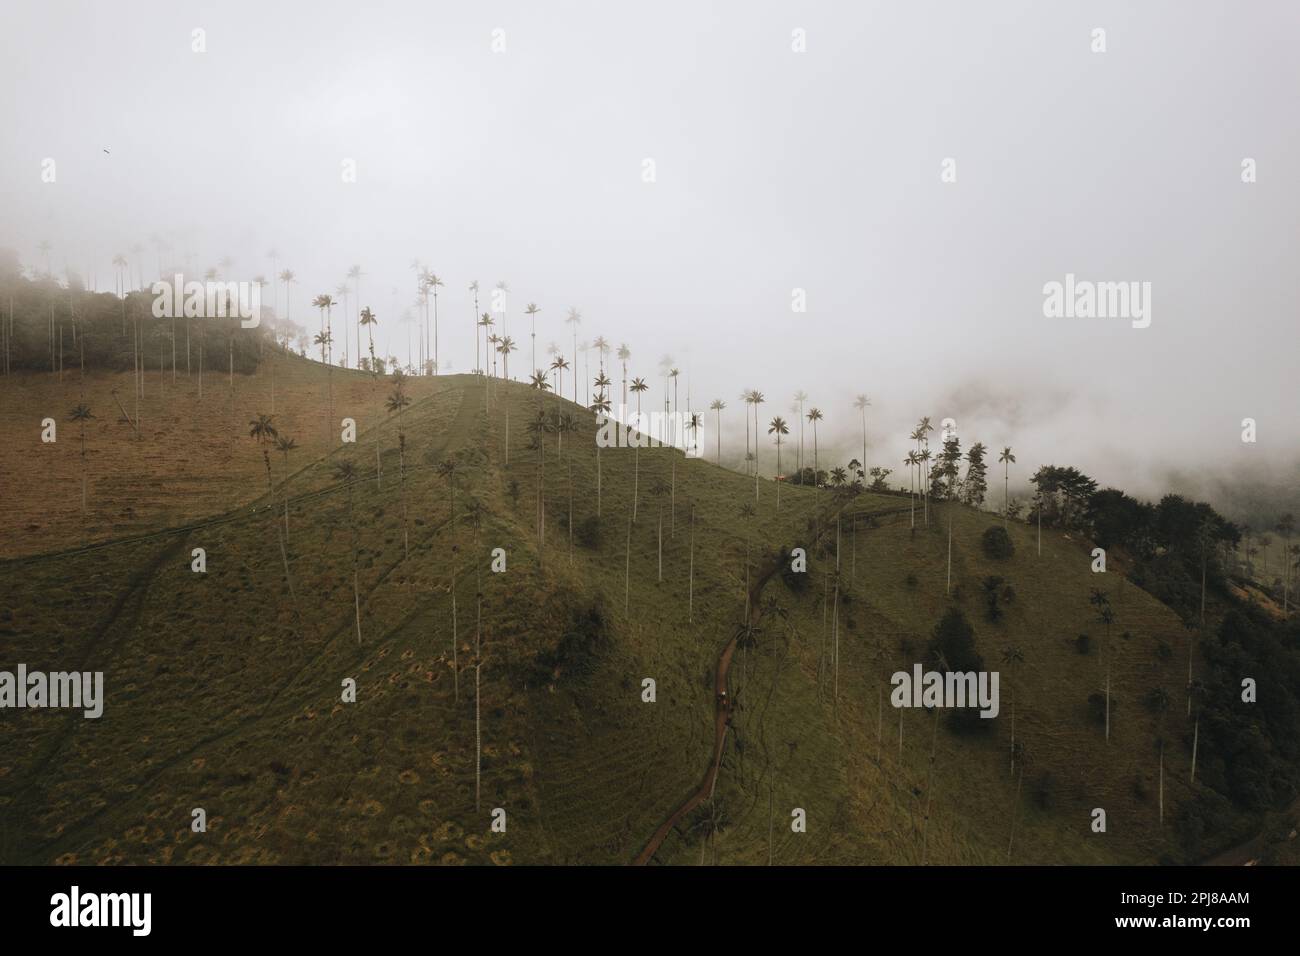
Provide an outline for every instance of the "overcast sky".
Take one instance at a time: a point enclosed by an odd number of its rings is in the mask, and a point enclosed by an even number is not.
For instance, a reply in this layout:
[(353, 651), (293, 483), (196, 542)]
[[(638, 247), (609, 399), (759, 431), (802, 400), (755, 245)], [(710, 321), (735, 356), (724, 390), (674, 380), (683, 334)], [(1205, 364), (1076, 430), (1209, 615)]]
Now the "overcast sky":
[[(801, 387), (826, 414), (822, 445), (858, 443), (854, 394), (870, 394), (868, 463), (901, 468), (910, 426), (922, 415), (956, 418), (963, 441), (1014, 446), (1022, 469), (1068, 461), (1106, 481), (1154, 495), (1176, 468), (1184, 483), (1238, 468), (1294, 486), (1300, 441), (1297, 328), (1300, 237), (1300, 4), (1285, 2), (618, 3), (20, 2), (7, 5), (0, 45), (0, 241), (33, 264), (40, 239), (54, 243), (53, 265), (94, 271), (100, 289), (113, 288), (111, 256), (157, 233), (194, 250), (201, 268), (231, 255), (236, 279), (270, 272), (269, 248), (298, 275), (293, 317), (306, 320), (311, 296), (333, 290), (353, 262), (363, 265), (362, 297), (395, 340), (380, 349), (402, 355), (396, 317), (414, 298), (413, 257), (441, 275), (441, 353), (458, 372), (473, 367), (471, 280), (510, 283), (509, 332), (524, 343), (511, 368), (521, 378), (528, 360), (523, 305), (540, 304), (538, 342), (572, 343), (562, 319), (570, 305), (584, 313), (582, 336), (628, 342), (634, 373), (654, 378), (661, 355), (672, 354), (698, 405), (722, 396), (739, 430), (742, 387), (763, 389), (765, 422)], [(1045, 318), (1043, 286), (1070, 273), (1084, 280), (1151, 282), (1151, 326), (1137, 330), (1125, 319)], [(1258, 419), (1258, 445), (1241, 443), (1242, 418)], [(1256, 160), (1257, 183), (1242, 183), (1242, 159)], [(43, 159), (56, 160), (57, 182), (41, 182)], [(956, 183), (940, 181), (945, 158), (956, 160)], [(792, 311), (792, 290), (806, 290), (807, 312)], [(343, 160), (356, 160), (357, 182), (342, 182)], [(192, 52), (194, 29), (203, 29), (207, 52)], [(793, 51), (795, 29), (806, 31), (806, 53)], [(1095, 28), (1105, 29), (1105, 53), (1093, 52)]]

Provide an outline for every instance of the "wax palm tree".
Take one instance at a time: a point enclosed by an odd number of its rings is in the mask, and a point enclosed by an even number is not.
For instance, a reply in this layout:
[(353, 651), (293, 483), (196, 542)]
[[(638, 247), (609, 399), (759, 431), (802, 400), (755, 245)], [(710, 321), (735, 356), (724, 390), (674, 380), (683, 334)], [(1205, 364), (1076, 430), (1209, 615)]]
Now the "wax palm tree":
[(923, 502), (923, 510), (925, 523), (928, 528), (929, 469), (929, 461), (933, 459), (928, 446), (928, 434), (934, 430), (929, 416), (924, 416), (919, 422), (916, 430), (919, 435), (919, 443), (922, 448), (921, 459), (921, 472), (919, 480)]
[(125, 297), (125, 281), (123, 275), (123, 271), (128, 267), (128, 261), (123, 254), (119, 253), (114, 255), (112, 262), (115, 269), (116, 277), (117, 289), (119, 296)]
[[(568, 312), (565, 322), (572, 327), (575, 362), (576, 362), (578, 353), (577, 338), (578, 327), (582, 320), (581, 314), (575, 307), (571, 307)], [(575, 374), (573, 386), (573, 401), (577, 404), (577, 378)]]
[(914, 469), (919, 467), (920, 459), (916, 451), (909, 451), (903, 463), (908, 466), (910, 486), (909, 494), (910, 510), (910, 528), (915, 529), (915, 474)]
[(278, 271), (277, 271), (279, 256), (277, 249), (273, 248), (267, 251), (266, 257), (271, 261), (271, 271), (273, 290), (273, 316), (278, 317)]
[(768, 433), (775, 434), (775, 438), (777, 453), (776, 494), (776, 509), (779, 513), (780, 489), (782, 483), (781, 466), (781, 449), (783, 437), (788, 434), (788, 427), (783, 417), (777, 416), (770, 423)]
[(837, 487), (843, 487), (847, 480), (847, 474), (844, 468), (838, 466), (833, 468), (830, 475), (832, 484)]
[(334, 477), (345, 485), (347, 493), (348, 518), (351, 536), (352, 570), (354, 593), (354, 608), (356, 631), (359, 645), (362, 641), (361, 622), (359, 604), (359, 565), (357, 533), (353, 500), (353, 488), (356, 478), (356, 467), (349, 461), (342, 461), (335, 466)]
[(286, 581), (295, 608), (297, 608), (296, 595), (288, 561), (287, 549), (288, 527), (288, 505), (287, 474), (285, 485), (285, 523), (282, 530), (274, 514), (274, 490), (270, 454), (271, 446), (285, 455), (287, 472), (287, 453), (296, 446), (292, 439), (280, 436), (273, 423), (274, 416), (259, 414), (256, 419), (250, 421), (250, 434), (262, 448), (268, 483), (268, 496), (272, 499), (269, 507), (271, 520), (276, 526), (278, 543), (280, 548)]
[[(353, 282), (356, 307), (359, 311), (361, 306), (360, 285), (360, 278), (364, 275), (362, 268), (359, 264), (354, 264), (349, 269), (347, 273), (347, 278)], [(361, 350), (361, 345), (360, 341), (361, 331), (360, 314), (358, 310), (356, 328), (357, 332), (356, 339), (356, 353), (359, 360)]]
[(657, 555), (658, 569), (657, 578), (658, 582), (663, 582), (663, 507), (664, 499), (670, 492), (669, 487), (660, 480), (652, 484), (649, 493), (652, 499), (657, 503)]
[(259, 414), (256, 418), (250, 421), (250, 437), (254, 438), (259, 446), (273, 442), (278, 436), (278, 432), (273, 422), (275, 416), (271, 415)]
[(918, 477), (923, 505), (924, 524), (928, 527), (928, 489), (926, 479), (928, 475), (928, 464), (932, 459), (932, 453), (928, 447), (924, 447), (919, 456)]
[(797, 471), (800, 483), (802, 483), (802, 473), (804, 466), (804, 405), (808, 398), (807, 392), (798, 389), (794, 395), (794, 401), (797, 407), (791, 410), (797, 413), (799, 425), (799, 446), (797, 460)]
[(545, 435), (554, 431), (554, 425), (552, 419), (540, 406), (534, 418), (527, 423), (527, 429), (534, 437), (533, 439), (537, 449), (539, 462), (536, 501), (536, 523), (538, 542), (538, 552), (539, 564), (544, 563), (545, 521)]
[[(578, 348), (582, 361), (580, 366), (577, 353), (575, 354), (574, 367), (575, 375), (581, 374), (584, 381), (589, 381), (591, 343), (585, 339), (579, 343)], [(588, 384), (586, 393), (583, 400), (586, 402), (590, 402), (590, 387)]]
[(496, 378), (497, 370), (497, 361), (496, 356), (498, 352), (498, 346), (502, 339), (494, 332), (486, 337), (492, 352), (492, 376)]
[[(494, 352), (488, 351), (489, 339), (489, 333), (494, 323), (494, 321), (490, 313), (484, 312), (478, 320), (478, 326), (483, 329), (483, 338), (485, 351), (487, 351), (485, 358), (494, 356)], [(484, 364), (482, 370), (486, 375), (488, 372), (488, 366)], [(478, 338), (476, 333), (476, 353), (478, 349)]]
[(721, 411), (725, 409), (726, 405), (724, 401), (720, 399), (714, 399), (710, 404), (710, 410), (714, 410), (716, 414), (717, 434), (717, 453), (716, 460), (720, 466), (721, 448), (721, 426), (720, 421)]
[(642, 400), (642, 395), (650, 388), (643, 378), (635, 377), (630, 388), (637, 395), (637, 413), (636, 426), (638, 437), (634, 447), (634, 489), (632, 503), (632, 523), (636, 521), (639, 478), (639, 449), (641, 441), (642, 422), (641, 418)]
[(502, 318), (502, 335), (506, 334), (507, 330), (506, 301), (506, 297), (510, 291), (508, 284), (505, 280), (499, 280), (495, 286), (496, 291), (500, 293), (499, 299), (502, 306), (501, 310)]
[(525, 314), (529, 317), (530, 321), (531, 353), (531, 364), (536, 369), (536, 338), (535, 315), (542, 310), (533, 302), (529, 302), (525, 308)]
[(349, 349), (350, 335), (350, 311), (348, 307), (351, 297), (351, 288), (346, 280), (337, 284), (333, 294), (339, 298), (334, 300), (336, 304), (342, 303), (343, 308), (345, 325), (342, 340), (343, 349), (342, 364), (344, 368), (350, 367), (349, 361), (350, 355)]
[(558, 399), (562, 397), (562, 375), (564, 371), (570, 368), (569, 362), (561, 355), (557, 355), (553, 360), (550, 367), (555, 376), (555, 385), (553, 390), (557, 398), (556, 406), (559, 404)]
[(1010, 671), (1017, 665), (1022, 665), (1025, 659), (1023, 652), (1018, 646), (1010, 645), (1002, 650), (1002, 661), (1009, 674), (1008, 684), (1011, 691), (1010, 747), (1011, 751), (1010, 772), (1014, 775), (1016, 758), (1015, 721), (1014, 685), (1010, 678)]
[(438, 476), (446, 479), (449, 488), (450, 500), (450, 512), (451, 520), (454, 524), (456, 519), (455, 508), (455, 484), (457, 473), (457, 464), (454, 458), (448, 458), (439, 463), (436, 470)]
[[(284, 283), (286, 300), (286, 320), (291, 320), (291, 285), (296, 282), (296, 275), (292, 270), (284, 269), (278, 275), (279, 282)], [(200, 338), (200, 346), (202, 343), (202, 338)]]
[[(702, 426), (703, 416), (699, 413), (691, 413), (687, 421), (686, 428), (691, 434), (692, 440), (690, 447), (695, 455), (698, 455), (698, 432)], [(778, 454), (778, 471), (779, 469), (779, 452)]]
[(628, 382), (627, 377), (627, 363), (631, 356), (630, 350), (626, 344), (620, 344), (616, 354), (620, 361), (622, 366), (622, 406), (626, 409), (627, 401)]
[[(745, 457), (746, 465), (746, 473), (748, 476), (753, 458), (750, 449), (750, 411), (747, 406), (745, 413), (746, 439), (746, 453)], [(739, 399), (749, 406), (753, 406), (753, 398), (756, 393), (753, 389), (742, 389)]]
[(497, 347), (502, 356), (503, 374), (503, 378), (509, 379), (508, 368), (508, 362), (509, 354), (518, 348), (511, 336), (504, 336), (500, 341)]
[(745, 600), (745, 620), (749, 620), (751, 607), (750, 598), (750, 553), (752, 540), (753, 520), (758, 512), (752, 503), (746, 501), (741, 506), (739, 514), (746, 531), (745, 536), (745, 582), (744, 586)]
[(359, 328), (363, 327), (367, 330), (368, 346), (372, 375), (378, 375), (378, 366), (375, 355), (373, 336), (373, 326), (378, 324), (378, 319), (369, 307), (365, 307), (360, 313), (358, 318)]
[[(326, 440), (329, 444), (332, 427), (333, 412), (332, 405), (332, 364), (326, 363), (327, 375), (326, 431), (327, 435)], [(332, 346), (332, 333), (327, 330), (316, 335), (313, 341), (321, 347), (323, 357), (328, 347)]]
[(871, 404), (870, 399), (864, 394), (860, 394), (855, 397), (854, 407), (861, 412), (862, 432), (863, 445), (862, 468), (865, 472), (867, 456), (866, 453), (867, 446), (866, 427), (866, 410)]
[(440, 367), (439, 350), (438, 307), (438, 289), (445, 284), (435, 273), (427, 272), (424, 278), (426, 290), (431, 291), (433, 299), (433, 343), (434, 353), (433, 360), (434, 374), (437, 374)]
[(754, 433), (755, 437), (754, 450), (755, 502), (759, 499), (759, 463), (758, 459), (759, 441), (759, 406), (766, 401), (764, 394), (756, 389), (752, 395), (752, 403), (754, 407)]
[(70, 420), (79, 423), (82, 467), (82, 498), (83, 523), (87, 508), (87, 468), (86, 437), (85, 430), (86, 422), (95, 418), (89, 407), (83, 403), (77, 405), (70, 413)]
[(403, 391), (404, 377), (398, 369), (393, 374), (394, 390), (386, 402), (386, 408), (391, 415), (395, 411), (398, 416), (399, 458), (399, 478), (402, 513), (405, 557), (409, 559), (409, 538), (404, 481), (405, 477), (404, 456), (406, 441), (402, 421), (402, 413), (404, 408), (412, 403)]
[[(598, 426), (611, 415), (611, 403), (609, 398), (602, 393), (596, 399), (589, 408), (596, 413)], [(597, 517), (601, 517), (602, 509), (602, 488), (603, 482), (602, 473), (601, 444), (597, 441), (596, 448), (597, 470)]]
[(478, 330), (480, 322), (479, 318), (478, 303), (479, 281), (473, 280), (468, 287), (468, 291), (472, 292), (474, 305), (472, 316), (474, 320), (475, 327), (476, 355), (475, 369), (482, 372), (481, 359), (479, 345)]
[(1016, 459), (1010, 446), (1005, 446), (998, 458), (998, 463), (1004, 463), (1004, 529), (1006, 526), (1009, 513), (1009, 463), (1015, 463)]
[(820, 409), (814, 407), (809, 410), (806, 417), (808, 421), (811, 422), (814, 434), (814, 487), (818, 486), (820, 476), (819, 465), (818, 430), (817, 423), (823, 420), (824, 416)]
[[(321, 358), (322, 364), (332, 364), (332, 334), (329, 338), (325, 337), (331, 330), (328, 318), (329, 312), (336, 303), (334, 299), (327, 294), (319, 294), (312, 300), (312, 306), (320, 310), (321, 334), (316, 337), (315, 342), (321, 346)], [(327, 356), (326, 345), (331, 345)]]
[(282, 454), (284, 461), (284, 472), (285, 476), (283, 482), (284, 491), (285, 521), (284, 532), (287, 540), (289, 533), (289, 505), (288, 486), (289, 468), (288, 459), (289, 453), (297, 448), (296, 440), (279, 433), (275, 439), (275, 448)]

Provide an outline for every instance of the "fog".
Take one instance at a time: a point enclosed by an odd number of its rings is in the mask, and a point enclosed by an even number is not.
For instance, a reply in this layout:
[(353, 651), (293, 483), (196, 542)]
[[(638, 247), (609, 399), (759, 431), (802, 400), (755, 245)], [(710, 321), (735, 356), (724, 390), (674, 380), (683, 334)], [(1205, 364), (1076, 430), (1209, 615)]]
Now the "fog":
[[(742, 442), (740, 389), (762, 389), (764, 426), (802, 387), (823, 411), (822, 458), (862, 454), (855, 394), (869, 394), (867, 465), (887, 465), (906, 483), (907, 432), (921, 415), (955, 419), (963, 440), (1015, 448), (1021, 480), (1041, 463), (1074, 464), (1101, 480), (1150, 496), (1174, 487), (1232, 502), (1243, 480), (1295, 494), (1300, 458), (1296, 332), (1300, 205), (1300, 8), (1291, 3), (653, 3), (19, 3), (9, 5), (0, 45), (0, 243), (44, 269), (38, 242), (49, 240), (52, 270), (73, 269), (112, 292), (114, 254), (124, 253), (151, 283), (160, 266), (154, 235), (199, 272), (229, 255), (234, 280), (293, 269), (292, 318), (310, 323), (312, 296), (333, 291), (353, 263), (363, 266), (362, 301), (380, 317), (379, 351), (407, 358), (401, 315), (416, 296), (415, 259), (440, 275), (440, 357), (451, 372), (474, 367), (472, 282), (509, 284), (505, 323), (520, 345), (510, 369), (522, 379), (530, 362), (525, 303), (538, 303), (538, 362), (552, 339), (572, 358), (568, 308), (582, 311), (580, 338), (625, 342), (658, 398), (660, 357), (671, 354), (698, 410), (721, 396), (731, 451)], [(1098, 282), (1150, 282), (1150, 327), (1121, 318), (1045, 318), (1043, 285), (1072, 275)], [(1257, 420), (1258, 442), (1240, 440), (1246, 417)], [(945, 159), (955, 160), (956, 182), (942, 182)], [(1245, 158), (1253, 159), (1257, 182), (1242, 182)], [(1095, 28), (1105, 29), (1105, 52), (1093, 52)]]

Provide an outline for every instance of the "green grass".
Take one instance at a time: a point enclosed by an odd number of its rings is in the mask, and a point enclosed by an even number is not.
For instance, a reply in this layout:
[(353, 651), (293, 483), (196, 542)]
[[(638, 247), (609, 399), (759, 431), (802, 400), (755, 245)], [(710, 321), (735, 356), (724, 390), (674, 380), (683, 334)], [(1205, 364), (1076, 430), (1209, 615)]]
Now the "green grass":
[[(539, 556), (535, 528), (536, 455), (524, 430), (539, 398), (520, 384), (493, 384), (489, 415), (483, 378), (440, 377), (404, 415), (411, 557), (404, 557), (396, 424), (383, 425), (383, 488), (374, 480), (374, 432), (292, 475), (289, 553), (297, 602), (285, 586), (276, 528), (284, 508), (244, 509), (208, 526), (76, 554), (6, 563), (9, 592), (0, 625), (0, 666), (105, 670), (107, 705), (98, 722), (53, 711), (7, 711), (0, 727), (0, 860), (24, 863), (626, 863), (700, 782), (713, 753), (713, 663), (744, 614), (747, 546), (751, 577), (789, 545), (810, 549), (809, 589), (797, 595), (776, 575), (764, 587), (789, 616), (763, 619), (758, 647), (736, 655), (730, 683), (738, 705), (711, 807), (724, 824), (705, 842), (695, 813), (660, 847), (655, 863), (919, 863), (933, 718), (922, 712), (898, 712), (888, 706), (888, 674), (911, 667), (950, 600), (966, 610), (989, 668), (1009, 643), (1022, 647), (1026, 663), (1003, 677), (1002, 714), (984, 737), (959, 737), (940, 726), (926, 858), (940, 864), (1005, 862), (1012, 813), (1019, 814), (1014, 863), (1149, 863), (1179, 854), (1171, 819), (1192, 792), (1184, 701), (1188, 638), (1173, 613), (1114, 574), (1092, 575), (1087, 543), (1044, 532), (1042, 558), (1035, 555), (1033, 528), (1012, 525), (1016, 556), (995, 563), (977, 545), (992, 516), (957, 507), (954, 513), (954, 599), (945, 595), (946, 508), (932, 506), (929, 529), (895, 513), (842, 537), (838, 697), (827, 661), (823, 585), (835, 565), (833, 528), (816, 543), (810, 522), (833, 502), (830, 492), (783, 486), (760, 481), (756, 517), (742, 517), (754, 480), (665, 449), (602, 451), (599, 544), (568, 543), (570, 491), (575, 524), (597, 512), (592, 414), (549, 396), (545, 404), (576, 413), (584, 431), (546, 442), (546, 550)], [(1087, 699), (1104, 681), (1104, 633), (1088, 600), (1091, 587), (1106, 588), (1117, 613), (1111, 636), (1113, 712), (1111, 741), (1087, 717)], [(353, 459), (363, 478), (354, 486), (363, 640), (354, 631), (347, 494), (331, 473), (338, 459)], [(474, 662), (476, 587), (482, 587), (482, 801), (475, 807)], [(1140, 700), (1156, 684), (1167, 688), (1164, 828), (1157, 822), (1155, 741), (1162, 729)], [(984, 621), (978, 583), (989, 573), (1004, 576), (1018, 594), (1000, 623)], [(1014, 686), (1017, 734), (1032, 757), (1018, 800), (1009, 762), (1010, 688)], [(664, 574), (658, 581), (655, 484), (674, 480), (675, 510), (664, 499)], [(640, 463), (638, 518), (631, 532), (629, 601), (624, 606), (625, 567), (634, 460)], [(860, 495), (847, 508), (878, 513), (907, 506), (907, 497)], [(434, 466), (454, 454), (459, 464), (454, 523), (447, 483)], [(485, 508), (479, 543), (463, 517), (471, 496)], [(593, 617), (601, 622), (591, 647), (569, 638)], [(1091, 808), (1107, 809), (1108, 834), (1089, 832)], [(790, 833), (790, 810), (806, 809), (808, 833)], [(189, 831), (192, 808), (206, 808), (208, 833)], [(492, 808), (508, 811), (507, 833), (489, 832)], [(192, 574), (188, 556), (205, 547), (209, 573)], [(341, 680), (357, 680), (358, 703), (341, 703)], [(509, 570), (491, 574), (489, 553), (505, 548)], [(641, 702), (643, 678), (656, 679), (657, 703)], [(456, 567), (456, 630), (453, 670), (452, 569)], [(1078, 633), (1092, 635), (1090, 655), (1075, 651)], [(687, 598), (692, 541), (695, 561), (693, 603)], [(261, 458), (247, 438), (240, 453)]]

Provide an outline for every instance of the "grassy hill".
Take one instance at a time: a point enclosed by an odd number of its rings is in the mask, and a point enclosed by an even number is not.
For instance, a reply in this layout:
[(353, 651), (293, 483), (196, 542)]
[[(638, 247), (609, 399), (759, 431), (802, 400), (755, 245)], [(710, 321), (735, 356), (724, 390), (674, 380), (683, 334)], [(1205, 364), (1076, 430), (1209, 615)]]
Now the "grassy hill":
[[(322, 365), (268, 348), (256, 375), (227, 374), (225, 367), (204, 369), (201, 396), (197, 361), (189, 371), (151, 368), (144, 374), (142, 394), (137, 405), (134, 374), (89, 369), (83, 382), (78, 369), (68, 368), (62, 376), (20, 370), (0, 380), (0, 396), (11, 413), (0, 417), (0, 440), (10, 452), (0, 458), (0, 485), (14, 490), (0, 516), (0, 558), (31, 554), (147, 532), (224, 511), (250, 501), (266, 490), (265, 464), (259, 450), (250, 451), (248, 422), (260, 414), (273, 415), (280, 432), (293, 437), (299, 447), (287, 460), (273, 454), (276, 481), (325, 454), (340, 441), (337, 420), (327, 429), (328, 396), (332, 390), (335, 418), (353, 417), (361, 428), (378, 427), (387, 416), (382, 406), (387, 386), (364, 373), (334, 369), (329, 383)], [(87, 510), (83, 516), (81, 501), (82, 463), (79, 425), (69, 420), (69, 411), (82, 402), (96, 415), (86, 428)], [(42, 420), (48, 416), (57, 422), (57, 442), (41, 442)], [(408, 389), (414, 399), (427, 394), (427, 379), (411, 379)], [(131, 422), (140, 421), (139, 436)]]
[[(300, 442), (287, 468), (273, 455), (274, 491), (268, 492), (262, 451), (250, 437), (230, 440), (228, 396), (163, 390), (144, 411), (145, 438), (102, 414), (88, 431), (92, 475), (86, 549), (80, 542), (79, 449), (59, 410), (78, 399), (35, 377), (0, 386), (21, 414), (3, 424), (30, 444), (44, 404), (61, 419), (58, 448), (4, 456), (16, 513), (6, 517), (5, 605), (0, 611), (0, 668), (104, 670), (107, 702), (99, 721), (60, 711), (6, 711), (0, 723), (0, 861), (11, 863), (629, 863), (705, 779), (715, 749), (716, 660), (749, 613), (753, 645), (735, 650), (727, 679), (734, 704), (715, 785), (654, 850), (653, 864), (920, 863), (952, 864), (1005, 862), (1028, 863), (1149, 863), (1183, 856), (1172, 820), (1203, 786), (1189, 779), (1193, 727), (1184, 714), (1189, 635), (1172, 612), (1117, 573), (1092, 574), (1088, 543), (1044, 531), (1040, 558), (1033, 528), (1012, 524), (1013, 558), (988, 559), (978, 543), (994, 516), (934, 502), (912, 522), (908, 498), (785, 487), (747, 477), (665, 448), (596, 450), (591, 412), (520, 385), (465, 375), (413, 380), (402, 419), (379, 413), (387, 390), (359, 373), (334, 373), (336, 418), (357, 407), (358, 443), (326, 446), (323, 368), (286, 358), (277, 365), (277, 421)], [(1001, 715), (972, 735), (924, 712), (889, 707), (889, 675), (921, 661), (935, 624), (951, 605), (963, 609), (987, 666), (1002, 671)], [(268, 374), (235, 383), (236, 423), (270, 410)], [(571, 413), (579, 430), (542, 436), (543, 454), (529, 444), (539, 407)], [(986, 620), (981, 582), (995, 574), (1016, 591), (998, 622)], [(1089, 696), (1102, 690), (1110, 661), (1111, 739), (1090, 713)], [(1104, 588), (1116, 615), (1108, 638), (1089, 597)], [(809, 551), (807, 578), (784, 573), (792, 546)], [(539, 543), (536, 491), (544, 468), (545, 540)], [(1142, 703), (1159, 686), (1173, 703), (1162, 715)], [(89, 404), (99, 405), (112, 380), (91, 379)], [(1012, 776), (1011, 713), (1024, 757)], [(1107, 810), (1107, 833), (1090, 832), (1094, 807)], [(190, 831), (192, 809), (206, 810), (207, 833)], [(793, 809), (806, 811), (807, 833), (791, 832)], [(1001, 665), (1005, 647), (1020, 647), (1024, 663)], [(193, 549), (205, 549), (207, 573), (191, 571)], [(493, 809), (506, 810), (506, 833), (491, 831)], [(952, 519), (952, 588), (947, 588), (948, 518)], [(1224, 817), (1224, 841), (1249, 821)], [(342, 701), (344, 680), (356, 680), (356, 703)], [(642, 702), (644, 679), (655, 680), (656, 702)], [(1164, 824), (1158, 819), (1162, 736)], [(493, 572), (494, 549), (504, 550), (506, 570)]]

